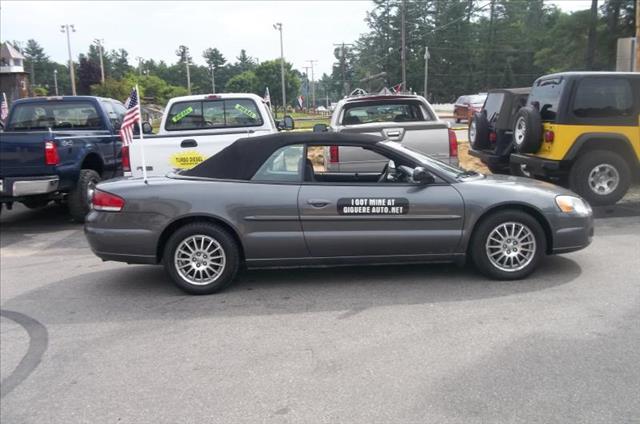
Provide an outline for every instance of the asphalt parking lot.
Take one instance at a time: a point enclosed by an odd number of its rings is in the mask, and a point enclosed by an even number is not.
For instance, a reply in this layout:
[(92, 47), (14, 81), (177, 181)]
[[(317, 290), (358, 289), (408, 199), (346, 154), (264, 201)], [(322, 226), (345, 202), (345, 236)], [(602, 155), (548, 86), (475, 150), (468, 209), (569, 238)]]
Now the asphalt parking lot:
[(1, 417), (2, 423), (288, 423), (484, 423), (491, 422), (636, 423), (640, 421), (640, 281), (640, 204), (631, 202), (607, 211), (599, 210), (594, 243), (583, 251), (546, 259), (541, 269), (525, 282), (495, 282), (479, 276), (470, 268), (424, 265), (242, 272), (237, 283), (220, 295), (193, 297), (176, 290), (160, 267), (104, 263), (91, 254), (79, 225), (71, 223), (60, 206), (31, 212), (20, 207), (2, 213), (0, 238), (2, 317), (0, 322), (2, 396)]

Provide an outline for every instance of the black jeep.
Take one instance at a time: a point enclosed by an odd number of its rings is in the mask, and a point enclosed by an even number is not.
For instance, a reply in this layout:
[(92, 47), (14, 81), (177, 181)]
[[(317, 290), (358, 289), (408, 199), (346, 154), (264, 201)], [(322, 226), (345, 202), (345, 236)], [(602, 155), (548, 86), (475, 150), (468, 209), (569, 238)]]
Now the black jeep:
[(513, 173), (517, 175), (523, 175), (523, 171), (517, 165), (514, 169), (510, 168), (510, 155), (513, 150), (513, 130), (516, 112), (525, 105), (531, 88), (511, 88), (507, 89), (494, 89), (489, 92), (481, 111), (474, 114), (469, 124), (469, 141), (471, 146), (470, 155), (477, 157), (494, 173)]

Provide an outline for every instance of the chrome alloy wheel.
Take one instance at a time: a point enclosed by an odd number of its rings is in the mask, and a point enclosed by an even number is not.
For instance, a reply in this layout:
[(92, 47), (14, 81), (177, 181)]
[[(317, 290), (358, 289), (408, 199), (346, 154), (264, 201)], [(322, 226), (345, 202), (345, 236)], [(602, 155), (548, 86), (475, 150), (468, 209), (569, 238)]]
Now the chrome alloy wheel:
[(225, 268), (226, 260), (225, 252), (219, 243), (211, 237), (206, 235), (193, 235), (183, 240), (178, 246), (175, 251), (174, 258), (174, 265), (179, 275), (187, 282), (194, 285), (207, 285), (217, 280), (223, 272)]
[(616, 190), (620, 181), (620, 176), (618, 170), (613, 166), (605, 163), (595, 166), (590, 172), (588, 178), (588, 183), (591, 190), (598, 195), (607, 195)]
[(523, 224), (518, 222), (506, 222), (500, 224), (490, 232), (485, 245), (487, 255), (492, 265), (501, 270), (507, 272), (513, 272), (518, 271), (524, 268), (533, 260), (536, 250), (536, 240), (534, 235), (530, 228)]
[(516, 123), (514, 130), (514, 139), (515, 143), (519, 146), (524, 142), (526, 127), (526, 123), (524, 117), (519, 117)]

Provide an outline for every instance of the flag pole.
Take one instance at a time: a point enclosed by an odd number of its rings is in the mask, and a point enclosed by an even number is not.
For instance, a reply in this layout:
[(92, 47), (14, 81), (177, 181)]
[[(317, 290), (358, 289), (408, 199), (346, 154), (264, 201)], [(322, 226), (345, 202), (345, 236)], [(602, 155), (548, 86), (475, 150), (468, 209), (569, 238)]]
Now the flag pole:
[(147, 178), (147, 170), (145, 157), (143, 144), (144, 136), (143, 138), (142, 120), (141, 97), (139, 89), (136, 83), (136, 93), (138, 97), (138, 121), (140, 137), (139, 144), (140, 142), (140, 150), (142, 166), (143, 179), (146, 185), (148, 183)]

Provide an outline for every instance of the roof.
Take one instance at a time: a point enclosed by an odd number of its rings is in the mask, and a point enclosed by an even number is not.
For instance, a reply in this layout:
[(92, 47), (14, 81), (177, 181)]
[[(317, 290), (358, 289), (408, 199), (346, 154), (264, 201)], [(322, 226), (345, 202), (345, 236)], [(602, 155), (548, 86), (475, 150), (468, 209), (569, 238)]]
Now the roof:
[(489, 90), (489, 93), (507, 92), (508, 93), (520, 95), (526, 95), (530, 93), (531, 89), (531, 87), (522, 87), (518, 88), (505, 88), (495, 89)]
[(210, 99), (214, 96), (219, 99), (242, 98), (250, 98), (256, 101), (263, 101), (262, 97), (252, 93), (218, 93), (214, 94), (206, 94), (194, 95), (175, 97), (169, 100), (169, 103), (205, 100)]
[(567, 72), (563, 72), (545, 75), (538, 78), (538, 79), (544, 79), (558, 77), (569, 77), (592, 76), (632, 76), (640, 79), (640, 73), (636, 72), (625, 72), (603, 71), (569, 71)]
[(279, 133), (262, 136), (241, 138), (193, 168), (182, 172), (181, 175), (199, 177), (225, 179), (250, 180), (262, 164), (277, 150), (287, 145), (304, 144), (310, 144), (329, 145), (333, 144), (363, 146), (376, 144), (384, 139), (378, 136), (359, 134), (348, 134), (329, 132), (320, 133), (302, 132), (292, 133)]
[(3, 42), (0, 48), (0, 56), (4, 58), (17, 59), (25, 59), (25, 56), (24, 56), (13, 46), (8, 42)]

